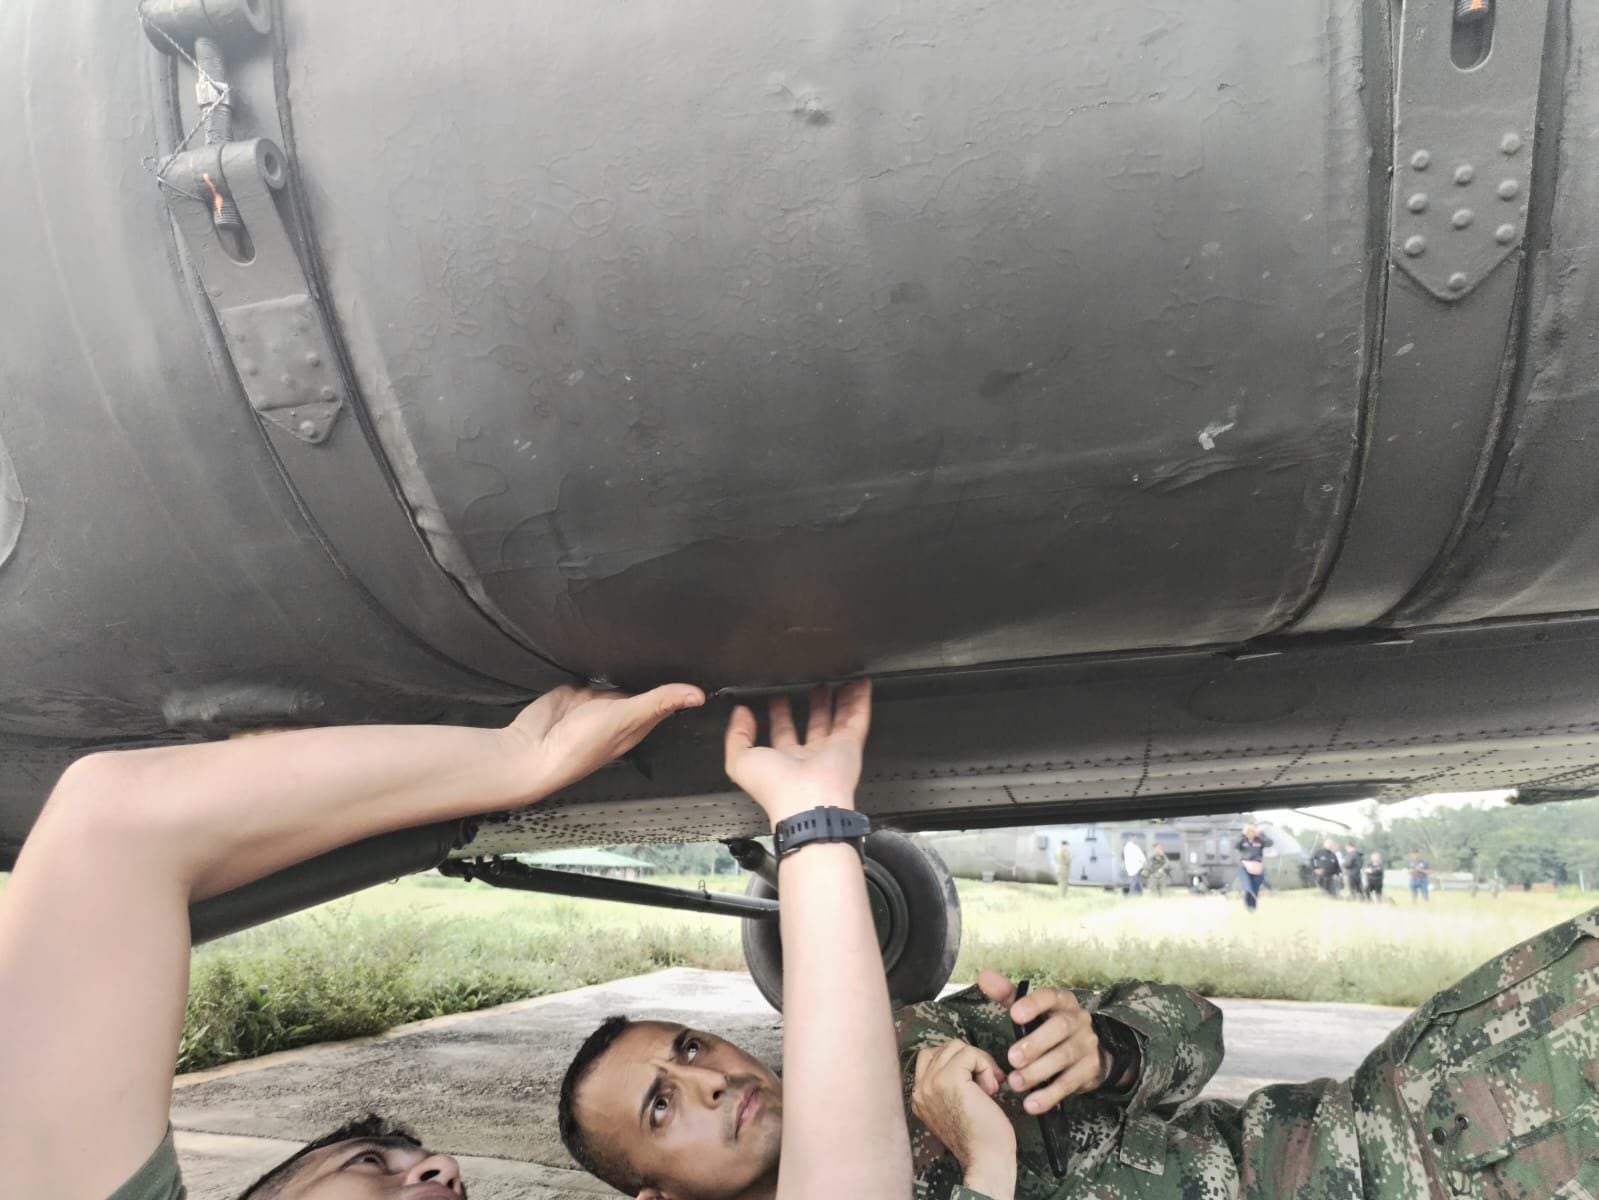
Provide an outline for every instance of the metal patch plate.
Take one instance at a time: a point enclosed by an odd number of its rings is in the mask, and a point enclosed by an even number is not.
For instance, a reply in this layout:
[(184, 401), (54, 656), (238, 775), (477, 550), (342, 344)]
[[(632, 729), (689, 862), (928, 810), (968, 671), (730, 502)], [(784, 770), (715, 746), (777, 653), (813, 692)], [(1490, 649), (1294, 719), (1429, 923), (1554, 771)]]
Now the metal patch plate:
[(231, 349), (240, 380), (254, 410), (281, 428), (309, 442), (324, 441), (342, 405), (338, 373), (314, 303), (308, 294), (298, 294), (217, 310), (217, 314)]
[(1480, 64), (1465, 70), (1451, 59), (1452, 5), (1406, 5), (1402, 19), (1392, 203), (1392, 261), (1437, 298), (1453, 301), (1469, 293), (1523, 243), (1547, 14), (1544, 3), (1500, 4), (1490, 52)]

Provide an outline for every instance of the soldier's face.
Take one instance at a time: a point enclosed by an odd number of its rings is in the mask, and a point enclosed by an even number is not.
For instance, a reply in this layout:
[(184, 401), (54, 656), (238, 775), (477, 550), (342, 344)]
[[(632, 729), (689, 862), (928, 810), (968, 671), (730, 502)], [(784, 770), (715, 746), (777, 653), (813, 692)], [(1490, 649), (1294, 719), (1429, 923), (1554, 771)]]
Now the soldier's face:
[(775, 1183), (781, 1142), (782, 1087), (769, 1070), (734, 1045), (708, 1034), (663, 1022), (638, 1022), (629, 1026), (597, 1061), (573, 1097), (575, 1116), (598, 1149), (624, 1161), (646, 1183), (645, 1200), (724, 1200), (741, 1195), (764, 1181)]

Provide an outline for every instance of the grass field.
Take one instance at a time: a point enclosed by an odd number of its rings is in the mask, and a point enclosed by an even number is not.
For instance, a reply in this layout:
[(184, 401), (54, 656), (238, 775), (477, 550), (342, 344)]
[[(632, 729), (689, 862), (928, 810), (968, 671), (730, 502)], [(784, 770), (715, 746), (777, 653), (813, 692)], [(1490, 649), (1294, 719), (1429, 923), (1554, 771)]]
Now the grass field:
[[(196, 952), (179, 1068), (190, 1070), (311, 1042), (375, 1033), (405, 1021), (467, 1010), (679, 965), (742, 970), (736, 919), (500, 891), (432, 876), (393, 883), (202, 947)], [(1326, 900), (1312, 892), (1268, 894), (1252, 918), (1234, 897), (1172, 896), (1129, 900), (1101, 891), (1077, 891), (1063, 902), (1053, 887), (960, 881), (964, 934), (955, 980), (969, 981), (980, 966), (993, 966), (1017, 976), (1091, 989), (1128, 977), (1159, 978), (1212, 995), (1412, 1005), (1523, 938), (1594, 905), (1595, 894), (1436, 895), (1430, 905), (1413, 907), (1407, 896), (1380, 908)], [(714, 890), (742, 889), (743, 880), (723, 876), (705, 881)], [(695, 887), (699, 880), (664, 880)]]
[[(742, 970), (736, 919), (505, 892), (436, 878), (414, 877), (204, 947), (197, 951), (180, 1065), (187, 1070), (314, 1041), (378, 1032), (397, 1023), (605, 981), (675, 965)], [(1327, 901), (1309, 892), (1269, 895), (1253, 918), (1232, 898), (1179, 896), (1131, 901), (1100, 891), (1080, 892), (1063, 902), (1051, 887), (961, 881), (964, 938), (955, 978), (964, 982), (988, 964), (1021, 977), (1093, 988), (1127, 977), (1158, 978), (1214, 995), (1410, 1005), (1418, 1002), (1498, 951), (1590, 905), (1595, 897), (1509, 894), (1499, 898), (1439, 895), (1429, 907), (1412, 909), (1408, 899), (1378, 908)], [(741, 889), (743, 881), (725, 877), (705, 881), (715, 889)], [(698, 880), (661, 880), (694, 887)]]

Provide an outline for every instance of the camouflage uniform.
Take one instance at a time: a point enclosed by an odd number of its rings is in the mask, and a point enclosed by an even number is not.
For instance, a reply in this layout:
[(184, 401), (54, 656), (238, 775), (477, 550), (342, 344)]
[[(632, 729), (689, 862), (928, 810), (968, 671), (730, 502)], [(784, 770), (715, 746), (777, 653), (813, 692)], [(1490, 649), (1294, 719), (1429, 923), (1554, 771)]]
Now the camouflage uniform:
[(1168, 857), (1158, 845), (1151, 852), (1143, 871), (1145, 887), (1158, 897), (1163, 896), (1168, 882)]
[[(1070, 1098), (1063, 1107), (1070, 1128), (1068, 1176), (1057, 1180), (1048, 1165), (1037, 1123), (1007, 1091), (998, 1098), (1017, 1132), (1017, 1200), (1244, 1197), (1310, 1200), (1599, 1200), (1599, 913), (1598, 909), (1545, 932), (1496, 958), (1423, 1005), (1367, 1058), (1351, 1080), (1274, 1085), (1254, 1093), (1241, 1107), (1210, 1099), (1175, 1110), (1201, 1090), (1222, 1060), (1221, 1017), (1212, 1004), (1182, 989), (1150, 984), (1121, 984), (1100, 996), (1077, 992), (1080, 1003), (1132, 1028), (1140, 1045), (1144, 1068), (1130, 1093)], [(1006, 1015), (972, 990), (902, 1011), (898, 1024), (918, 1200), (987, 1200), (960, 1185), (960, 1166), (908, 1111), (916, 1052), (956, 1036), (1003, 1060), (1013, 1036)]]

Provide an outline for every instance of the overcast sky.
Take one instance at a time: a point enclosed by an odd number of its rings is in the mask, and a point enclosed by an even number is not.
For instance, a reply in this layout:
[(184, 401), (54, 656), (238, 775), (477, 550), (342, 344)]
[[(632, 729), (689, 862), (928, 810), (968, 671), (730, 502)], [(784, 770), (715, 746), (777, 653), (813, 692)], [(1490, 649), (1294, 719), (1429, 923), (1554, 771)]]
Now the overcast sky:
[[(1358, 833), (1369, 832), (1366, 814), (1370, 800), (1317, 806), (1300, 810), (1275, 809), (1261, 811), (1258, 815), (1262, 820), (1295, 828), (1320, 828), (1342, 833), (1344, 826), (1352, 827)], [(1512, 793), (1509, 789), (1497, 791), (1424, 795), (1380, 807), (1379, 815), (1385, 826), (1399, 817), (1416, 817), (1444, 808), (1501, 806)]]

